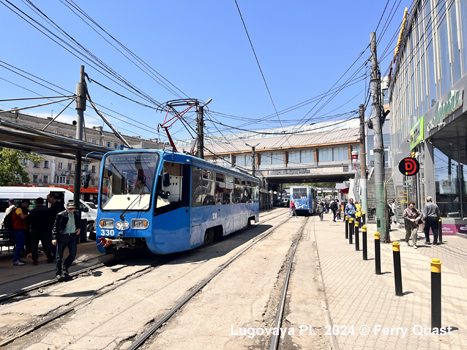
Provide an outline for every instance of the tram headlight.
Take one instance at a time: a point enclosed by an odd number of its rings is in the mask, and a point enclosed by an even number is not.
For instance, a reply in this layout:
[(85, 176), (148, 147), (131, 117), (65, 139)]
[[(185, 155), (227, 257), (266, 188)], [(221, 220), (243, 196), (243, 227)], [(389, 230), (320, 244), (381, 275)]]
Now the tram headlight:
[(146, 229), (149, 227), (149, 223), (148, 220), (144, 219), (132, 219), (131, 224), (132, 229)]
[(105, 229), (114, 228), (114, 220), (112, 219), (101, 219), (99, 222), (99, 227)]
[(115, 226), (117, 230), (122, 231), (127, 230), (130, 226), (129, 222), (125, 221), (119, 221), (117, 222), (116, 222)]

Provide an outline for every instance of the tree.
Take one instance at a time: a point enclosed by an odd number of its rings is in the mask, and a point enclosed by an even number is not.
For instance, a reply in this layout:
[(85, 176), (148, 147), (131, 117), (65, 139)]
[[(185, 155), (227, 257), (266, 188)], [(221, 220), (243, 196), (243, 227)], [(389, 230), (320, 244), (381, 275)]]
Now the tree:
[(0, 148), (0, 186), (16, 185), (21, 184), (28, 183), (30, 180), (28, 174), (24, 170), (25, 166), (22, 165), (24, 158), (32, 162), (41, 162), (45, 158), (33, 154), (7, 148)]

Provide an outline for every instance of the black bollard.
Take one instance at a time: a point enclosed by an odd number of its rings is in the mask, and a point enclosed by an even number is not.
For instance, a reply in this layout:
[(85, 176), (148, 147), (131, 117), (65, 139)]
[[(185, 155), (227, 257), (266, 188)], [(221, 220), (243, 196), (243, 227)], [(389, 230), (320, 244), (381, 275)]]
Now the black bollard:
[(362, 236), (363, 254), (363, 260), (367, 260), (367, 228), (368, 227), (364, 226), (362, 228)]
[(379, 232), (375, 232), (374, 236), (375, 242), (375, 274), (380, 275), (381, 273), (381, 261), (380, 242), (380, 234)]
[(359, 222), (357, 222), (359, 221), (355, 222), (355, 250), (358, 251), (359, 249)]
[(362, 214), (362, 222), (364, 226), (366, 223), (366, 215), (364, 211)]
[(443, 244), (442, 231), (442, 218), (440, 218), (438, 224), (438, 244)]
[(432, 259), (431, 262), (431, 325), (432, 329), (436, 329), (439, 330), (441, 327), (441, 263), (439, 259)]
[(400, 245), (397, 241), (392, 243), (393, 249), (394, 274), (395, 282), (395, 288), (396, 296), (401, 296), (403, 295), (402, 290), (402, 285), (401, 266), (400, 249)]
[(345, 239), (348, 239), (348, 228), (349, 230), (348, 222), (348, 218), (349, 220), (348, 216), (345, 216)]
[(349, 238), (349, 244), (350, 244), (354, 243), (352, 241), (352, 237), (354, 233), (354, 219), (351, 217), (349, 220), (349, 235), (348, 240)]

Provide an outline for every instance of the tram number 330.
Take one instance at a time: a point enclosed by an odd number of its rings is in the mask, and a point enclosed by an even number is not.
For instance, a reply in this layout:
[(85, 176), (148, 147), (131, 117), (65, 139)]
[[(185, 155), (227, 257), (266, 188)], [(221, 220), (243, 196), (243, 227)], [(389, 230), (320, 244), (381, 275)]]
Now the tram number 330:
[(114, 236), (115, 233), (114, 230), (107, 229), (103, 229), (101, 232), (101, 236)]

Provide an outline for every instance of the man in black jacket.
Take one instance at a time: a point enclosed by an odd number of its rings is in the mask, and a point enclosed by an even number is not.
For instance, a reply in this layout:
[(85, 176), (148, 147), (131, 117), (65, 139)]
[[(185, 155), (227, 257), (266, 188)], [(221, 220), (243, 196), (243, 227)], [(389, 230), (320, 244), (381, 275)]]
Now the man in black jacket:
[(338, 205), (336, 201), (337, 200), (333, 200), (331, 204), (330, 205), (330, 209), (332, 210), (333, 214), (333, 221), (336, 222), (337, 211), (338, 209)]
[(51, 239), (52, 229), (54, 222), (54, 214), (51, 208), (44, 207), (44, 199), (40, 197), (36, 199), (35, 208), (30, 211), (28, 218), (28, 222), (31, 234), (31, 250), (33, 262), (32, 265), (38, 265), (38, 247), (39, 239), (42, 243), (42, 247), (47, 257), (47, 263), (51, 263), (54, 261), (51, 252)]
[[(56, 276), (58, 280), (68, 279), (69, 277), (68, 269), (72, 264), (76, 256), (78, 239), (80, 232), (80, 224), (81, 222), (80, 215), (76, 212), (74, 203), (68, 203), (65, 211), (60, 212), (57, 216), (54, 225), (52, 235), (52, 244), (58, 246), (57, 253), (57, 261)], [(66, 247), (68, 246), (69, 254), (65, 261), (63, 259), (64, 252)]]

